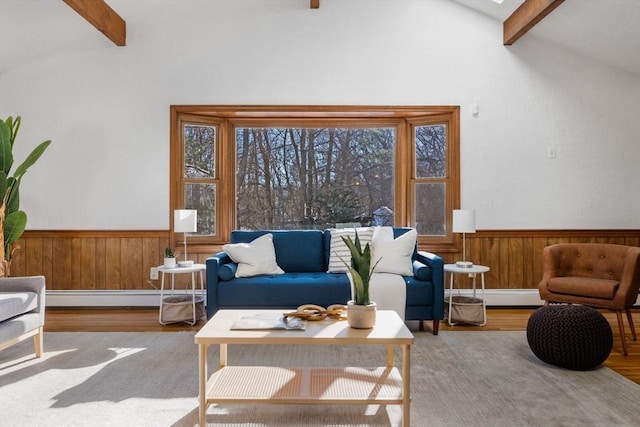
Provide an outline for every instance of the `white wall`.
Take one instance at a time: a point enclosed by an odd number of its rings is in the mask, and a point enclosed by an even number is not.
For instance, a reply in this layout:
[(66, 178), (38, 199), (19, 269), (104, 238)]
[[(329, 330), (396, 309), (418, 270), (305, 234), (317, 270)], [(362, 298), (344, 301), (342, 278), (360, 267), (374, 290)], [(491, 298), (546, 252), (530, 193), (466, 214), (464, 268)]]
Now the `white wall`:
[[(117, 48), (106, 39), (97, 47), (79, 41), (0, 74), (0, 116), (22, 115), (23, 125), (16, 149), (23, 155), (44, 138), (54, 140), (48, 152), (23, 180), (22, 205), (29, 215), (28, 229), (167, 229), (169, 225), (169, 105), (188, 104), (296, 104), (461, 105), (462, 208), (476, 208), (478, 229), (572, 229), (640, 228), (640, 79), (526, 36), (511, 47), (502, 46), (502, 23), (447, 0), (323, 0), (319, 10), (311, 10), (307, 0), (109, 0), (109, 4), (127, 21), (127, 47)], [(557, 147), (557, 159), (547, 159), (548, 146)], [(475, 118), (469, 109), (476, 103), (480, 112)], [(32, 14), (46, 13), (46, 8), (32, 8)], [(62, 1), (53, 7), (69, 8)]]

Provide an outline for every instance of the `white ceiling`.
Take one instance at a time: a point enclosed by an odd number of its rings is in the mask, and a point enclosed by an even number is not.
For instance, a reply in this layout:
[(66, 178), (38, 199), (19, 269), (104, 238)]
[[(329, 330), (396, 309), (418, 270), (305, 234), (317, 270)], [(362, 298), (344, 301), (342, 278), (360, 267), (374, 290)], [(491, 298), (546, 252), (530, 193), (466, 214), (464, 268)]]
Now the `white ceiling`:
[[(523, 37), (535, 37), (640, 77), (640, 0), (566, 0)], [(112, 46), (111, 42), (60, 0), (0, 0), (0, 73), (71, 46), (78, 49)], [(506, 0), (501, 5), (489, 0), (451, 0), (503, 22), (521, 4), (523, 0)], [(106, 0), (126, 21), (160, 6), (154, 1)]]
[[(560, 46), (565, 49), (625, 71), (640, 78), (640, 0), (566, 0), (522, 37), (535, 37)], [(524, 0), (506, 0), (500, 5), (491, 0), (452, 0), (503, 22)]]

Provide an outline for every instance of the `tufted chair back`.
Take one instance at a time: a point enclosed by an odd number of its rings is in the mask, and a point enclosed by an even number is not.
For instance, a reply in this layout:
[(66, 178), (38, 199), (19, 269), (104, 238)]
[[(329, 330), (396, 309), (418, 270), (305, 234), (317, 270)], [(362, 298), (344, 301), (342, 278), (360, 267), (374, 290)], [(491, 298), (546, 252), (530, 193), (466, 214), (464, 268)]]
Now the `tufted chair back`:
[(551, 246), (545, 249), (550, 252), (549, 256), (556, 276), (569, 276), (588, 277), (602, 279), (619, 280), (621, 277), (625, 261), (629, 248), (625, 246), (608, 244), (560, 244)]

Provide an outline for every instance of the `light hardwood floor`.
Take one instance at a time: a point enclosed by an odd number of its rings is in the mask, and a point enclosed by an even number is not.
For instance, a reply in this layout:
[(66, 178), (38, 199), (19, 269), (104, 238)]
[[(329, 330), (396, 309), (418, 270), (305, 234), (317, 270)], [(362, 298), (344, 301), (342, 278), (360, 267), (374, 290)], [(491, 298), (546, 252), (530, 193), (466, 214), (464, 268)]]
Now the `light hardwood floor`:
[[(46, 332), (168, 332), (190, 330), (197, 330), (203, 325), (203, 321), (193, 326), (182, 323), (163, 326), (158, 323), (158, 309), (74, 309), (48, 308), (46, 312), (45, 329), (45, 351), (46, 349)], [(606, 311), (601, 311), (612, 327), (614, 338), (614, 347), (604, 366), (608, 367), (640, 385), (640, 341), (632, 341), (628, 323), (625, 327), (629, 349), (629, 356), (623, 356), (616, 318), (614, 313)], [(442, 321), (440, 327), (440, 331), (525, 331), (528, 319), (534, 309), (527, 308), (489, 308), (487, 316), (487, 325), (483, 327), (473, 326), (450, 326)], [(636, 309), (633, 313), (634, 323), (637, 331), (640, 336), (640, 310)], [(427, 331), (422, 333), (430, 333), (431, 322), (425, 322)], [(409, 325), (414, 331), (417, 327), (417, 323), (411, 321)]]

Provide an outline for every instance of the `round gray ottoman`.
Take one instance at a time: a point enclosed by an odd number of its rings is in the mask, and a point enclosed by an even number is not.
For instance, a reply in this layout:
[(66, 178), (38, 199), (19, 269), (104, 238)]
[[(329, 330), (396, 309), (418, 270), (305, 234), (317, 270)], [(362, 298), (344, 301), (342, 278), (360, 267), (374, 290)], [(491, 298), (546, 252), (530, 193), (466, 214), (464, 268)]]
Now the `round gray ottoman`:
[(613, 337), (610, 325), (604, 316), (592, 308), (579, 305), (549, 305), (535, 310), (529, 318), (527, 326), (527, 338), (530, 348), (537, 357), (546, 363), (573, 370), (589, 370), (601, 365), (607, 358), (613, 346)]

